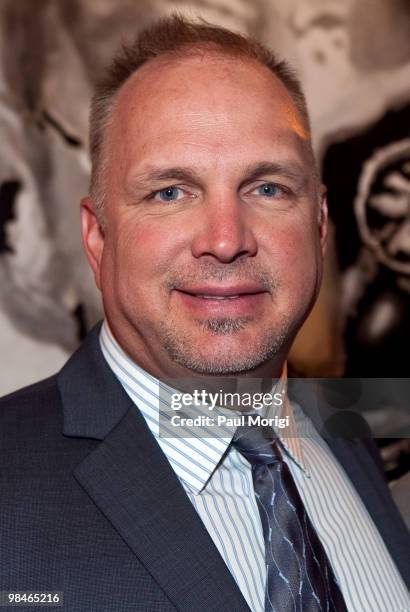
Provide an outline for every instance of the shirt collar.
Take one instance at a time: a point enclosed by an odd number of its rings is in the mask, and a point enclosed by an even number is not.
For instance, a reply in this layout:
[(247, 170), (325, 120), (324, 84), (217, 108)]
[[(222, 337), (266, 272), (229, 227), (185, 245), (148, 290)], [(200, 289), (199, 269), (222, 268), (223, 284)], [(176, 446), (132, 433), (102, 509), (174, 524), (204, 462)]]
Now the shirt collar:
[[(100, 338), (101, 350), (109, 366), (133, 402), (143, 415), (149, 428), (178, 476), (194, 494), (199, 494), (204, 488), (229, 447), (234, 431), (226, 428), (217, 432), (210, 431), (205, 422), (194, 427), (186, 426), (178, 431), (179, 435), (175, 435), (175, 428), (169, 428), (170, 410), (170, 397), (175, 390), (147, 372), (132, 360), (123, 350), (115, 338), (106, 319), (101, 327)], [(277, 413), (279, 417), (289, 417), (287, 429), (277, 429), (276, 433), (288, 456), (309, 476), (299, 433), (299, 427), (294, 415), (293, 406), (285, 400)], [(204, 417), (209, 416), (209, 409), (204, 406), (195, 406), (195, 414)], [(285, 364), (279, 383), (286, 389), (287, 369)], [(212, 415), (227, 414), (221, 407), (215, 407)], [(187, 471), (187, 461), (196, 468)]]

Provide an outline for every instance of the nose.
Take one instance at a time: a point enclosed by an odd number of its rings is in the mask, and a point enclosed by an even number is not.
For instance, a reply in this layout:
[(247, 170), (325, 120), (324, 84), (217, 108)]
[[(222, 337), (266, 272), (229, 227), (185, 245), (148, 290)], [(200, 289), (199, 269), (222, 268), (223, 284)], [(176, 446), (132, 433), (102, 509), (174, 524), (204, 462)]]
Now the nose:
[(229, 263), (241, 257), (250, 257), (257, 254), (257, 240), (244, 204), (234, 196), (225, 196), (225, 197), (204, 202), (201, 211), (200, 216), (197, 220), (198, 226), (193, 238), (191, 247), (193, 256), (197, 258), (209, 255), (223, 263)]

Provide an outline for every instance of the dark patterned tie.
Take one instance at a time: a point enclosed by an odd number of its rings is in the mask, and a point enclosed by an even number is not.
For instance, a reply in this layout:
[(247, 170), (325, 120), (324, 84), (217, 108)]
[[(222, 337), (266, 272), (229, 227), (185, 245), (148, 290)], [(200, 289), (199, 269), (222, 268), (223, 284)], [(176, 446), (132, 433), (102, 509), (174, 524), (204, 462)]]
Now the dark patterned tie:
[(262, 524), (265, 544), (265, 559), (267, 574), (265, 596), (265, 611), (286, 612), (348, 612), (344, 600), (325, 551), (307, 514), (287, 464), (283, 461), (278, 442), (271, 428), (244, 426), (236, 430), (232, 443), (239, 452), (251, 463), (254, 489)]

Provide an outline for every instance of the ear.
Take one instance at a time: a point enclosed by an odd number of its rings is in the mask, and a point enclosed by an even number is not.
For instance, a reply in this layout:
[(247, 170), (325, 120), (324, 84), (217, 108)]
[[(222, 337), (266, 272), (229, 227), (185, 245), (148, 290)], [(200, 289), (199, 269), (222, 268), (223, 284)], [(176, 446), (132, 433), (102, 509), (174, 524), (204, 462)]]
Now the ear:
[(320, 185), (319, 190), (319, 212), (318, 217), (319, 229), (320, 241), (322, 256), (324, 256), (326, 251), (327, 242), (328, 226), (328, 213), (327, 200), (326, 196), (327, 190), (324, 185)]
[(84, 249), (93, 272), (96, 285), (101, 291), (101, 263), (104, 245), (104, 234), (97, 216), (93, 202), (88, 196), (81, 200), (80, 206), (82, 237)]

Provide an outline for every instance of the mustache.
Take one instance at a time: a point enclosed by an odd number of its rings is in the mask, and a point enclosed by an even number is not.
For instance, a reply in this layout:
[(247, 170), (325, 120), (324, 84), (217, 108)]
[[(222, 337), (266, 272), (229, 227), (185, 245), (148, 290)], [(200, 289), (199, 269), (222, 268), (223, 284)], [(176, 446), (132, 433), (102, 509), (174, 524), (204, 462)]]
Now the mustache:
[(210, 261), (198, 263), (195, 267), (178, 271), (171, 271), (167, 276), (165, 283), (166, 287), (169, 291), (182, 286), (187, 286), (214, 281), (221, 284), (245, 282), (252, 281), (259, 285), (262, 290), (272, 293), (278, 288), (278, 282), (274, 280), (268, 272), (259, 264), (242, 261), (239, 261), (228, 264), (219, 264)]

